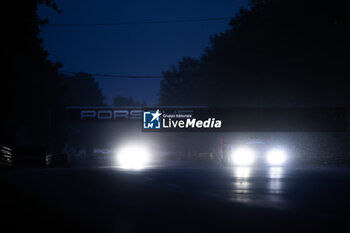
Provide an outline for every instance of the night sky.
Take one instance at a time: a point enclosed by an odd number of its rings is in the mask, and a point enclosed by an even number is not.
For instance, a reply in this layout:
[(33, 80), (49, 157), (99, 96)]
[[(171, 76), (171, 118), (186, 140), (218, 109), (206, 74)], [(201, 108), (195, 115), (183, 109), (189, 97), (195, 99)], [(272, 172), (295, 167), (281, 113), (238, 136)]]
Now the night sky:
[[(42, 27), (41, 37), (45, 40), (44, 47), (49, 53), (49, 59), (55, 62), (60, 62), (64, 65), (62, 70), (93, 73), (136, 75), (161, 75), (161, 72), (176, 64), (184, 56), (199, 58), (208, 44), (210, 36), (228, 30), (228, 20), (208, 22), (167, 24), (111, 26), (101, 27)], [(46, 6), (41, 6), (38, 11), (40, 18), (48, 18), (50, 23), (98, 23), (133, 22), (192, 19), (233, 16), (241, 6), (247, 6), (248, 0), (205, 0), (199, 1), (177, 0), (169, 0), (165, 1), (157, 0), (147, 1), (143, 0), (121, 1), (111, 0), (95, 1), (91, 0), (79, 1), (57, 0), (58, 7), (64, 13), (58, 14)], [(97, 77), (101, 89), (106, 97), (106, 104), (111, 105), (115, 95), (131, 96), (138, 101), (145, 100), (149, 106), (157, 103), (157, 95), (159, 88), (160, 79), (124, 79)]]

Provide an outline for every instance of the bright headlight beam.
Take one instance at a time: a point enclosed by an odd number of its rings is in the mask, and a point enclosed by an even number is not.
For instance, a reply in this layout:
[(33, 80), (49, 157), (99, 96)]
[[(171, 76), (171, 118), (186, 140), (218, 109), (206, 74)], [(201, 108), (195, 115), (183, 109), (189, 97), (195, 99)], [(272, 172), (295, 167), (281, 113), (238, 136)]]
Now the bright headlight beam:
[(138, 170), (144, 168), (150, 161), (150, 154), (147, 148), (137, 145), (128, 145), (118, 149), (116, 155), (117, 164), (121, 167), (125, 169), (133, 169)]
[(235, 150), (234, 150), (232, 154), (232, 161), (235, 165), (240, 166), (248, 166), (253, 164), (255, 159), (255, 155), (254, 151), (248, 148), (239, 148)]
[(284, 150), (280, 149), (271, 149), (267, 154), (267, 162), (271, 165), (280, 165), (284, 164), (287, 158), (286, 152)]

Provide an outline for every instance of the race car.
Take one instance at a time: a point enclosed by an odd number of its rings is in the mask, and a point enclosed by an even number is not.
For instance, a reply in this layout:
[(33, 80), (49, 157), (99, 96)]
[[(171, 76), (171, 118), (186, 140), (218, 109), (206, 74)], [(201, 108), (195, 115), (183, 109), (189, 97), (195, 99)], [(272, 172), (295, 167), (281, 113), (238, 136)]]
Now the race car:
[(240, 145), (233, 144), (227, 146), (226, 151), (226, 155), (227, 161), (229, 165), (238, 166), (284, 166), (288, 159), (288, 154), (285, 148), (281, 146), (271, 145), (261, 140), (249, 140), (245, 143)]

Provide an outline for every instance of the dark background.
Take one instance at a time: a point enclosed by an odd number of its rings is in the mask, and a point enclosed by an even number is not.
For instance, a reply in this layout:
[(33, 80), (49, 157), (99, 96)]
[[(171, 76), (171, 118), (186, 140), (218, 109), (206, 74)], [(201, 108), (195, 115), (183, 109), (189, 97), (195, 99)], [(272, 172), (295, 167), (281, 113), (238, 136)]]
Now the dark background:
[[(348, 27), (347, 12), (341, 1), (306, 1), (253, 0), (238, 11), (237, 7), (247, 2), (225, 2), (171, 3), (119, 3), (105, 3), (98, 7), (89, 2), (72, 4), (51, 1), (33, 0), (19, 4), (7, 2), (3, 8), (12, 13), (10, 18), (3, 16), (6, 23), (3, 31), (4, 39), (2, 56), (5, 64), (1, 81), (1, 140), (3, 144), (49, 145), (52, 150), (60, 150), (65, 143), (64, 118), (64, 106), (103, 106), (111, 103), (111, 89), (115, 90), (113, 105), (118, 106), (171, 105), (206, 105), (220, 107), (348, 107), (349, 94), (347, 81), (349, 72), (346, 61), (349, 51), (347, 31)], [(148, 21), (177, 20), (214, 17), (228, 17), (232, 17), (228, 24), (223, 21), (147, 24)], [(147, 22), (141, 25), (95, 26), (90, 23)], [(158, 101), (153, 98), (160, 80)], [(94, 73), (107, 74), (111, 78), (102, 78)], [(211, 38), (205, 50), (205, 43), (211, 33)], [(130, 78), (120, 78), (121, 73)], [(67, 70), (74, 73), (62, 73)], [(181, 60), (172, 67), (176, 60)], [(66, 23), (61, 26), (56, 23)]]
[[(209, 1), (113, 1), (107, 2), (77, 1), (28, 0), (2, 2), (1, 54), (3, 63), (0, 87), (0, 134), (1, 162), (7, 162), (0, 172), (1, 229), (43, 232), (221, 232), (233, 231), (258, 232), (348, 232), (350, 181), (349, 163), (350, 139), (348, 132), (268, 132), (190, 133), (140, 133), (140, 125), (131, 122), (86, 124), (65, 121), (65, 110), (68, 106), (93, 107), (143, 107), (147, 105), (171, 106), (256, 107), (263, 109), (267, 107), (287, 108), (292, 107), (330, 107), (349, 108), (349, 72), (347, 60), (349, 52), (348, 9), (343, 1), (291, 0)], [(225, 159), (235, 146), (244, 145), (251, 140), (264, 141), (267, 145), (285, 148), (289, 160), (285, 167), (243, 167), (225, 166)], [(111, 154), (93, 159), (90, 153), (96, 148), (119, 148), (129, 142), (142, 144), (143, 139), (154, 147), (152, 154), (162, 153), (169, 163), (151, 165), (149, 169), (134, 171), (120, 169)], [(233, 17), (229, 19), (193, 23), (187, 19), (204, 19), (209, 17)], [(90, 24), (136, 22), (141, 24), (129, 26), (99, 26)], [(60, 159), (61, 164), (53, 168), (46, 163), (50, 157)], [(264, 127), (257, 115), (249, 114), (250, 120), (259, 127)], [(182, 20), (185, 22), (152, 24), (146, 22), (161, 20)], [(69, 161), (68, 154), (81, 159), (81, 164)], [(13, 160), (4, 160), (12, 150), (2, 146), (13, 148)], [(315, 122), (321, 118), (312, 112)], [(24, 167), (16, 166), (22, 158)]]
[[(123, 74), (136, 75), (161, 75), (162, 71), (175, 64), (184, 56), (199, 58), (208, 44), (210, 36), (229, 29), (228, 19), (218, 21), (191, 23), (158, 24), (148, 25), (134, 25), (95, 27), (52, 27), (46, 26), (42, 27), (40, 36), (45, 40), (43, 46), (49, 53), (49, 60), (61, 62), (64, 70), (77, 71), (83, 71), (91, 73)], [(232, 17), (234, 13), (238, 12), (239, 8), (248, 4), (247, 0), (232, 1), (226, 0), (215, 1), (211, 0), (195, 1), (144, 1), (140, 0), (134, 1), (107, 1), (58, 1), (57, 3), (63, 14), (59, 14), (46, 6), (39, 6), (38, 11), (39, 18), (48, 18), (50, 23), (102, 23), (125, 22), (138, 22), (191, 19), (217, 17)], [(139, 80), (127, 79), (104, 78), (100, 77), (96, 79), (103, 93), (106, 97), (106, 103), (112, 106), (114, 95), (130, 96), (139, 101), (145, 100), (148, 105), (154, 105), (158, 103), (157, 95), (160, 85), (160, 79), (143, 79)]]

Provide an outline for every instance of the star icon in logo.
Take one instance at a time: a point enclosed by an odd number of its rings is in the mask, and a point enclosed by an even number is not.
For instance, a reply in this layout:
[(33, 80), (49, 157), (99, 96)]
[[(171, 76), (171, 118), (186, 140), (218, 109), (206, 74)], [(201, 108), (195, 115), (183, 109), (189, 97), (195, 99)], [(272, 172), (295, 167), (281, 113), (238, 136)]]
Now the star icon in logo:
[(152, 113), (151, 115), (153, 116), (151, 122), (153, 122), (156, 118), (158, 122), (159, 120), (159, 115), (160, 117), (162, 113), (159, 113), (159, 109), (155, 112), (157, 113)]

